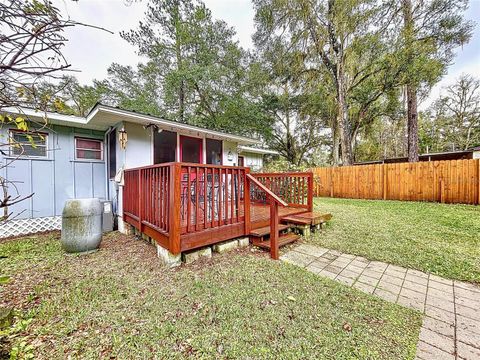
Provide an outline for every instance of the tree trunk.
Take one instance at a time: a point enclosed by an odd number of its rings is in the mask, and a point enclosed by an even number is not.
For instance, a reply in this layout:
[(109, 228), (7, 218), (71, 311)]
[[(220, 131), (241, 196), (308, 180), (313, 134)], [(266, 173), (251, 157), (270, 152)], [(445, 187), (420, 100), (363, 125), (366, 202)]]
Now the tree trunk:
[(417, 100), (417, 93), (416, 88), (412, 85), (407, 85), (407, 119), (408, 141), (408, 162), (419, 162), (418, 137), (418, 123)]
[[(407, 142), (408, 160), (410, 162), (416, 162), (419, 160), (418, 151), (418, 124), (417, 101), (417, 89), (415, 83), (411, 80), (411, 76), (407, 74), (408, 78), (406, 84), (407, 108), (407, 128), (408, 138)], [(404, 21), (404, 33), (407, 58), (411, 65), (414, 56), (412, 47), (414, 34), (414, 21), (412, 11), (412, 4), (411, 0), (402, 0), (402, 6)]]
[(341, 147), (341, 151), (342, 165), (350, 165), (353, 163), (351, 142), (348, 114), (348, 109), (346, 101), (346, 96), (345, 75), (342, 64), (337, 64), (337, 74), (336, 78), (337, 86), (337, 98), (338, 106), (337, 119), (340, 141)]
[(339, 132), (337, 124), (337, 120), (335, 120), (335, 122), (332, 127), (332, 136), (333, 140), (332, 145), (332, 161), (334, 166), (338, 166), (340, 163), (340, 139)]

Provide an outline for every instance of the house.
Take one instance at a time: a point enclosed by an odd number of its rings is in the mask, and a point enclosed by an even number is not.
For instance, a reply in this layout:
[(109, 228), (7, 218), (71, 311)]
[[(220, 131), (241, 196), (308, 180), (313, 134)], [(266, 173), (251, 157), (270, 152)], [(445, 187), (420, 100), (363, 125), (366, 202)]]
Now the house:
[(263, 170), (264, 161), (266, 156), (276, 157), (280, 154), (278, 152), (273, 150), (260, 148), (255, 148), (250, 146), (238, 145), (238, 166), (246, 166), (250, 168), (254, 171), (259, 171)]
[[(466, 150), (453, 151), (447, 152), (431, 153), (419, 154), (419, 161), (432, 161), (455, 160), (480, 159), (480, 145)], [(397, 158), (389, 158), (381, 160), (368, 161), (362, 162), (357, 162), (353, 165), (383, 164), (381, 163), (401, 163), (408, 162), (408, 157), (399, 157)]]
[[(33, 135), (36, 145), (32, 147), (25, 133), (6, 127), (0, 129), (0, 135), (4, 139), (12, 138), (23, 145), (23, 149), (14, 146), (4, 155), (0, 155), (2, 176), (11, 182), (9, 192), (13, 195), (22, 195), (35, 194), (30, 198), (12, 206), (7, 210), (13, 213), (12, 220), (0, 227), (0, 237), (4, 237), (60, 228), (60, 217), (66, 199), (96, 197), (112, 201), (114, 214), (119, 218), (119, 228), (123, 227), (122, 206), (121, 170), (172, 162), (178, 162), (232, 166), (253, 166), (257, 171), (263, 167), (263, 154), (275, 154), (270, 150), (251, 148), (259, 142), (250, 138), (207, 129), (105, 105), (99, 103), (84, 117), (39, 112), (29, 109), (23, 109), (19, 112), (31, 121), (31, 127), (39, 131)], [(18, 109), (6, 109), (12, 114), (18, 113)]]

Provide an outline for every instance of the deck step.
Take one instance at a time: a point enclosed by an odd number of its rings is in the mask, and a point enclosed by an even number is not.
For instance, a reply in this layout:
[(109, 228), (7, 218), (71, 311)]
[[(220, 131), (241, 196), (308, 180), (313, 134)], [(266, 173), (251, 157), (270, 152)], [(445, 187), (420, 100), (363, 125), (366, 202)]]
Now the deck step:
[[(279, 247), (281, 247), (293, 242), (294, 242), (300, 238), (300, 236), (292, 233), (288, 233), (290, 234), (284, 234), (279, 236)], [(270, 240), (258, 240), (254, 239), (252, 243), (253, 245), (261, 248), (270, 250), (271, 247)]]
[(316, 225), (324, 223), (332, 218), (332, 214), (326, 213), (308, 212), (284, 217), (283, 216), (282, 221), (284, 222), (302, 225)]
[[(262, 237), (270, 234), (270, 226), (265, 226), (267, 227), (263, 227), (251, 230), (250, 235), (250, 236), (257, 237)], [(291, 227), (290, 226), (285, 224), (279, 224), (279, 231), (282, 231), (287, 229)]]

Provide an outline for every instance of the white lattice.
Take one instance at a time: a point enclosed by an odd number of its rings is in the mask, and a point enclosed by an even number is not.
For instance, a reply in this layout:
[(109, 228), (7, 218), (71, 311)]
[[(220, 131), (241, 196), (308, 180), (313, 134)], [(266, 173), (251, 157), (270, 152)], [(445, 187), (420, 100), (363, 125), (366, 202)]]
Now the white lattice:
[(41, 232), (55, 230), (60, 230), (61, 228), (62, 219), (61, 216), (55, 216), (53, 217), (47, 217), (24, 219), (11, 220), (0, 226), (0, 238), (4, 238)]

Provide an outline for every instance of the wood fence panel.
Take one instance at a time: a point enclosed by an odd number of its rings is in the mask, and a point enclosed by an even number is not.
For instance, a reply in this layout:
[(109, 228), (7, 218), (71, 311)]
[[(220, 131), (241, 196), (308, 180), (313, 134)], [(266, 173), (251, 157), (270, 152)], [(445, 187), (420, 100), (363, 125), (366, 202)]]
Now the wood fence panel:
[(316, 168), (312, 170), (314, 174), (314, 196), (365, 199), (376, 199), (414, 201), (424, 201), (453, 203), (480, 204), (480, 160), (474, 159), (472, 160), (459, 160), (407, 163), (396, 163), (326, 168)]

